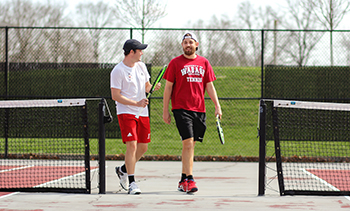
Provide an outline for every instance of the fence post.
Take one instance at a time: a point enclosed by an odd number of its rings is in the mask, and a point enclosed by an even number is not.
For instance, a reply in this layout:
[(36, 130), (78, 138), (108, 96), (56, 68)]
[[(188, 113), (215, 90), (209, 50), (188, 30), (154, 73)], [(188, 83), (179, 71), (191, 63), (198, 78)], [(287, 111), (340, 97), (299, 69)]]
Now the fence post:
[(266, 106), (265, 102), (262, 98), (260, 101), (259, 118), (259, 167), (258, 186), (258, 195), (262, 197), (265, 193), (265, 181), (266, 163), (265, 159), (266, 155), (266, 127), (265, 129), (266, 121)]
[[(5, 28), (5, 71), (4, 77), (5, 93), (5, 99), (7, 100), (9, 96), (9, 89), (8, 91), (9, 86), (8, 82), (9, 74), (9, 55), (8, 40), (9, 36), (8, 35), (8, 31), (9, 27), (7, 25)], [(8, 158), (8, 137), (9, 119), (9, 110), (7, 109), (5, 109), (5, 117), (4, 130), (5, 146), (5, 158)]]
[(264, 78), (264, 73), (263, 75), (264, 67), (264, 30), (262, 30), (261, 33), (261, 99), (263, 99), (264, 93), (263, 94)]
[(102, 98), (99, 104), (99, 128), (98, 132), (99, 142), (99, 187), (99, 194), (105, 194), (106, 192), (106, 185), (105, 162), (105, 123), (104, 119), (105, 115), (105, 105), (104, 98)]
[(8, 99), (9, 93), (9, 89), (8, 91), (9, 86), (8, 82), (9, 74), (9, 51), (8, 40), (9, 36), (8, 35), (8, 31), (9, 27), (7, 25), (5, 28), (5, 75), (4, 79), (5, 85), (5, 98)]

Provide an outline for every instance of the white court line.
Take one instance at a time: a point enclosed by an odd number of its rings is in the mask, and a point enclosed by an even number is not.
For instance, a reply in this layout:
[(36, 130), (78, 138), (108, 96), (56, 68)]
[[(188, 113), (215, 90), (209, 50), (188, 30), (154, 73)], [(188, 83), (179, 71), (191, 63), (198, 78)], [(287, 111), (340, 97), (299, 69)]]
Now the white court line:
[(25, 166), (9, 169), (5, 169), (0, 171), (0, 173), (12, 171), (24, 169), (34, 167), (34, 165), (28, 165), (30, 166)]
[[(302, 171), (313, 178), (320, 181), (320, 182), (324, 184), (330, 188), (335, 191), (340, 191), (340, 190), (326, 181), (311, 173), (306, 170), (307, 169), (301, 168)], [(346, 199), (350, 201), (350, 197), (348, 196), (344, 196)]]
[[(78, 174), (65, 177), (52, 181), (45, 183), (44, 183), (40, 185), (35, 186), (35, 187), (39, 187), (43, 186), (47, 184), (52, 184), (50, 183), (61, 181), (59, 180), (67, 179), (71, 177), (80, 175), (86, 172), (80, 172), (82, 173), (78, 173)], [(10, 196), (15, 195), (21, 192), (13, 192), (2, 196), (0, 196), (0, 199), (5, 198)], [(99, 168), (95, 168), (95, 169), (90, 170), (91, 172), (98, 171)]]
[(0, 199), (5, 198), (9, 196), (15, 195), (21, 192), (13, 192), (5, 195), (0, 196)]
[[(47, 182), (36, 186), (33, 188), (42, 187), (46, 185), (61, 181), (67, 179), (71, 178), (85, 174), (85, 171), (72, 175), (66, 176), (58, 179)], [(33, 167), (36, 165), (28, 165), (30, 166), (25, 166), (16, 168), (1, 170), (0, 173), (12, 171), (24, 169)], [(18, 193), (20, 192), (15, 192), (2, 196), (0, 196), (0, 198), (2, 198), (13, 195)], [(95, 169), (90, 170), (90, 172), (98, 171), (99, 168), (95, 168)]]
[[(36, 187), (34, 188), (39, 187), (43, 187), (43, 186), (51, 184), (57, 182), (67, 179), (71, 178), (85, 174), (85, 171), (75, 174), (64, 177), (54, 180), (47, 182), (33, 187)], [(92, 172), (98, 170), (98, 168), (91, 170), (89, 171)]]
[[(2, 173), (12, 171), (24, 169), (33, 167), (35, 165), (28, 165), (30, 166), (25, 166), (9, 169), (1, 170), (0, 173)], [(4, 195), (0, 196), (0, 199), (14, 195), (20, 193), (18, 192), (14, 192)]]

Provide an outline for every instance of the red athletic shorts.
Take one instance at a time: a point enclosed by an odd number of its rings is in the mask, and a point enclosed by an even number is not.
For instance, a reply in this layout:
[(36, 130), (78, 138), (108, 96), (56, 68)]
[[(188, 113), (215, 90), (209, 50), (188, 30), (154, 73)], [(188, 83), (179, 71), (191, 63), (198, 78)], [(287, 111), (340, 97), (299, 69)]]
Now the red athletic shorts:
[(127, 142), (128, 141), (135, 141), (135, 140), (139, 143), (149, 143), (150, 141), (150, 124), (149, 117), (141, 117), (141, 115), (138, 119), (134, 116), (136, 115), (128, 114), (119, 114), (118, 117), (119, 124), (121, 132), (123, 143)]

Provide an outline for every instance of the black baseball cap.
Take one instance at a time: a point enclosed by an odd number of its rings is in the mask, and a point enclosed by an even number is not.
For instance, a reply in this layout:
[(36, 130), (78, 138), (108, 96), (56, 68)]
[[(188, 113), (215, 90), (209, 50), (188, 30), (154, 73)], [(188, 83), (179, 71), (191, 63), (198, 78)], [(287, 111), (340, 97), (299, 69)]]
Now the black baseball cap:
[(130, 52), (128, 51), (139, 49), (143, 50), (147, 48), (148, 44), (142, 44), (142, 43), (135, 39), (130, 39), (126, 41), (123, 47), (123, 50), (126, 52)]

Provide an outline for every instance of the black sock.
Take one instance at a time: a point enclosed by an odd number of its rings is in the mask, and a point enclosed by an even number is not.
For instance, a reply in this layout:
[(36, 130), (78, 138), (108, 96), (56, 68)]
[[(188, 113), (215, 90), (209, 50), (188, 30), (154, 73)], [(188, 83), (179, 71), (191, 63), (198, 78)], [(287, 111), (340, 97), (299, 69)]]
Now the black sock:
[(123, 173), (127, 173), (126, 167), (125, 164), (121, 166), (121, 170)]
[(188, 175), (187, 178), (189, 180), (194, 180), (193, 175)]
[(186, 178), (186, 174), (182, 173), (180, 182), (183, 182)]
[(130, 184), (135, 181), (134, 176), (135, 175), (128, 175), (129, 184)]

